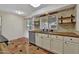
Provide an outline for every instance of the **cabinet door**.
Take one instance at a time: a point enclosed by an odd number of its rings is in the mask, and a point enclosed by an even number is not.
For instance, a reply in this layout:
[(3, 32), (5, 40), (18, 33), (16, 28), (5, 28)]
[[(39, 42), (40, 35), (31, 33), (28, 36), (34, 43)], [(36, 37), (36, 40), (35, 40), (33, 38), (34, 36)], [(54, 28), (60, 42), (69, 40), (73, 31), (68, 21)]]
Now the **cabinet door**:
[(61, 36), (57, 36), (57, 37), (52, 39), (51, 42), (51, 51), (57, 53), (63, 53), (63, 37)]
[[(51, 29), (56, 30), (58, 25), (58, 18), (55, 16), (50, 16), (48, 17), (49, 21), (48, 19), (49, 29)], [(53, 20), (52, 21), (52, 19), (53, 19)]]
[(45, 49), (50, 50), (50, 40), (49, 35), (45, 34), (43, 41), (42, 47)]
[(74, 43), (78, 43), (79, 45), (79, 38), (69, 37), (64, 37), (64, 41), (69, 41)]
[(36, 33), (35, 36), (36, 34), (35, 38), (36, 36), (35, 42), (36, 40), (36, 45), (41, 46), (42, 46), (42, 38), (41, 40), (42, 37), (40, 33)]
[(78, 48), (79, 44), (69, 42), (65, 42), (64, 45), (64, 54), (75, 54), (79, 53), (78, 51), (79, 49), (79, 46)]

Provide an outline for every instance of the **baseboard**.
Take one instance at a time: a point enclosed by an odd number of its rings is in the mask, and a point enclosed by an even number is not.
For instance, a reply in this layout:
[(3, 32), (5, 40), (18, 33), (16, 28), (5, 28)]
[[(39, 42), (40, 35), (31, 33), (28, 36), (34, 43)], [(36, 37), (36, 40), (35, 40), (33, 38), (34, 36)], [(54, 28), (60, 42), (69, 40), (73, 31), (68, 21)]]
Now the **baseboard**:
[(28, 38), (24, 37), (20, 37), (15, 39), (9, 40), (10, 41), (21, 39), (25, 39), (28, 40)]

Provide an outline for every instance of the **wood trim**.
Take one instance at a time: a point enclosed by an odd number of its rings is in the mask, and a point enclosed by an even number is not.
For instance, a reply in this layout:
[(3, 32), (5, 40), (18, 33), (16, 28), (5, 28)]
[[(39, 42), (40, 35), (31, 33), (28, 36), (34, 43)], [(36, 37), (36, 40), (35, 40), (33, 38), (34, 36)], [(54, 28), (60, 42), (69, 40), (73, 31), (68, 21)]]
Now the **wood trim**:
[(42, 14), (38, 16), (35, 17), (42, 17), (55, 14), (66, 10), (75, 9), (75, 6), (73, 6), (73, 7), (61, 10), (53, 12), (49, 12), (48, 14)]
[(59, 18), (57, 19), (63, 19), (61, 20), (68, 19), (75, 18), (75, 16), (71, 17), (70, 15), (69, 17), (65, 17)]

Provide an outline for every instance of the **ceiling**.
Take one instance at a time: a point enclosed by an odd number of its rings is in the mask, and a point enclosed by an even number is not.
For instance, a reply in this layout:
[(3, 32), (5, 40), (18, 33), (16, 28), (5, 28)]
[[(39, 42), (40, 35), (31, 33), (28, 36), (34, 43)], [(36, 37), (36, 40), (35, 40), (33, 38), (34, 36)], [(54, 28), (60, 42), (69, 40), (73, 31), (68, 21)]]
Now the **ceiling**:
[(25, 13), (21, 15), (23, 16), (26, 16), (32, 13), (32, 12), (36, 9), (28, 4), (0, 4), (0, 11), (2, 11), (11, 13), (18, 14), (15, 12), (16, 10), (24, 12)]
[[(60, 7), (60, 6), (64, 6), (65, 4), (64, 5), (63, 4), (42, 4), (39, 7), (35, 8), (29, 4), (0, 4), (0, 11), (9, 12), (10, 13), (18, 14), (15, 12), (16, 10), (23, 11), (25, 13), (20, 16), (28, 16), (32, 14), (33, 15), (34, 13), (41, 12), (43, 10), (44, 11), (45, 10), (51, 9), (54, 8), (55, 9), (57, 6)], [(51, 6), (52, 8), (48, 8), (49, 7)], [(39, 11), (39, 10), (41, 10)], [(47, 8), (47, 9), (46, 8)]]
[(43, 4), (36, 8), (35, 8), (29, 4), (0, 4), (0, 11), (2, 11), (11, 13), (18, 14), (14, 11), (18, 10), (23, 12), (25, 13), (21, 15), (23, 16), (27, 16), (33, 13), (33, 11), (35, 11), (44, 7), (49, 6), (47, 5), (43, 5)]
[(43, 6), (45, 5), (41, 5), (41, 6), (37, 8), (37, 10), (30, 15), (30, 17), (39, 15), (46, 14), (50, 12), (56, 12), (57, 11), (66, 9), (71, 8), (75, 6), (75, 4), (51, 4), (47, 5)]

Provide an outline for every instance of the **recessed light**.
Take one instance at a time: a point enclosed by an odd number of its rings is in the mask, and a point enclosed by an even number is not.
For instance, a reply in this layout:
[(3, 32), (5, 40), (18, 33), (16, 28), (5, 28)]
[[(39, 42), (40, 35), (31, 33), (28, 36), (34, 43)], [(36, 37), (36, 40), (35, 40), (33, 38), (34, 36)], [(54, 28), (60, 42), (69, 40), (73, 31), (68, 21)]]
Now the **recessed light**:
[(14, 11), (17, 12), (15, 13), (22, 15), (20, 14), (24, 14), (24, 12), (19, 10)]
[(39, 7), (41, 5), (39, 4), (29, 4), (34, 7)]

